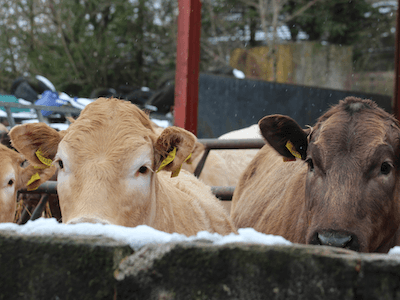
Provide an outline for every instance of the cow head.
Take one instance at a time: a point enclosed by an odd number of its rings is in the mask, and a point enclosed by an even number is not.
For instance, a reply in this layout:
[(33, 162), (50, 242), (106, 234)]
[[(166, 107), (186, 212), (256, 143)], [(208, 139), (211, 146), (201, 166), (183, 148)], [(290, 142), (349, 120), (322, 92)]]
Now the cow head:
[(46, 168), (36, 169), (33, 165), (24, 166), (25, 158), (20, 154), (0, 144), (0, 222), (11, 222), (14, 220), (16, 205), (17, 191), (24, 188), (33, 189), (37, 188), (42, 183), (46, 181), (51, 177), (55, 170), (55, 168)]
[(78, 119), (73, 122), (65, 133), (59, 133), (42, 123), (16, 126), (10, 133), (13, 145), (30, 160), (38, 163), (34, 154), (39, 148), (46, 158), (53, 160), (58, 170), (57, 187), (63, 223), (91, 222), (96, 223), (107, 223), (128, 226), (136, 226), (140, 224), (147, 224), (154, 215), (155, 200), (157, 195), (157, 171), (165, 160), (174, 153), (173, 157), (163, 164), (163, 171), (177, 171), (193, 149), (196, 137), (189, 132), (177, 127), (170, 127), (158, 134), (154, 132), (152, 125), (146, 114), (132, 104), (121, 100), (100, 98), (86, 107), (81, 113)]
[(263, 136), (273, 148), (283, 156), (285, 161), (295, 160), (296, 156), (308, 165), (308, 171), (305, 179), (306, 191), (304, 208), (308, 225), (305, 242), (309, 244), (318, 244), (342, 247), (363, 252), (387, 252), (391, 245), (392, 239), (400, 224), (400, 210), (399, 189), (400, 185), (399, 162), (400, 150), (399, 146), (400, 131), (398, 121), (392, 116), (382, 110), (372, 101), (348, 97), (319, 118), (315, 126), (303, 131), (296, 122), (287, 116), (278, 115), (268, 116), (262, 119), (259, 124)]

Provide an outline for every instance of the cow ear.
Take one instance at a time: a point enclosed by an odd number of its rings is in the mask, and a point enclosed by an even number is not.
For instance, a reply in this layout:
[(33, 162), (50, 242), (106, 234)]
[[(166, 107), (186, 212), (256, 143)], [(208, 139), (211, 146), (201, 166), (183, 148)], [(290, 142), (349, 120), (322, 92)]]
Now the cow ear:
[(188, 164), (192, 164), (194, 160), (204, 153), (205, 147), (203, 144), (197, 141), (196, 140), (195, 145), (192, 154), (188, 160), (185, 162)]
[(25, 156), (25, 157), (32, 165), (41, 167), (45, 166), (49, 167), (57, 152), (59, 142), (61, 141), (63, 134), (58, 132), (44, 123), (30, 123), (32, 124), (27, 124), (15, 126), (10, 132), (10, 136), (13, 147), (19, 152)]
[(284, 161), (288, 161), (295, 160), (296, 157), (305, 160), (307, 153), (308, 142), (307, 138), (309, 130), (303, 130), (291, 117), (280, 115), (272, 115), (265, 117), (259, 121), (260, 130), (263, 136), (270, 145), (280, 154), (284, 157)]
[(158, 138), (155, 144), (155, 165), (157, 170), (163, 169), (167, 171), (173, 171), (173, 176), (177, 176), (182, 164), (188, 159), (190, 159), (190, 156), (194, 149), (196, 141), (196, 137), (190, 132), (178, 127), (172, 126), (163, 130), (163, 131)]
[(54, 175), (56, 171), (56, 167), (55, 166), (45, 167), (39, 167), (31, 165), (27, 167), (22, 169), (21, 171), (22, 175), (18, 177), (20, 178), (18, 185), (18, 189), (27, 188), (27, 190), (33, 190), (37, 189), (40, 185), (47, 181)]

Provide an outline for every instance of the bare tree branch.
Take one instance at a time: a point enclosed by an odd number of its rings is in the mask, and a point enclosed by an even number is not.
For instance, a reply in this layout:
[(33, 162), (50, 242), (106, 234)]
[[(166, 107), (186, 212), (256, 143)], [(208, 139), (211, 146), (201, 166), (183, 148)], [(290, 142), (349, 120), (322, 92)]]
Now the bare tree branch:
[(284, 23), (286, 23), (290, 21), (294, 18), (302, 14), (303, 13), (312, 6), (316, 3), (322, 0), (313, 0), (305, 5), (294, 13), (286, 18), (285, 19), (283, 22)]

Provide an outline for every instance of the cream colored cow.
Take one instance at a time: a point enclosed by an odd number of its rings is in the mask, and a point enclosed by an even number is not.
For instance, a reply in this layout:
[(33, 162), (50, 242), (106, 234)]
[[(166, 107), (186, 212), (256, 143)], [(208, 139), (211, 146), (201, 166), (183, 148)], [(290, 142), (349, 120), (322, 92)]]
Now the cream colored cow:
[(12, 222), (14, 219), (16, 207), (17, 190), (24, 188), (34, 189), (49, 178), (54, 172), (55, 168), (36, 169), (32, 166), (22, 167), (25, 159), (22, 155), (13, 150), (10, 149), (5, 146), (0, 144), (0, 222)]
[[(236, 186), (242, 173), (258, 152), (258, 149), (247, 149), (245, 150), (239, 149), (237, 150), (211, 150), (208, 155), (204, 166), (199, 178), (208, 185), (213, 186)], [(218, 139), (249, 139), (262, 138), (257, 124), (246, 128), (230, 132), (219, 137)], [(197, 142), (195, 148), (190, 164), (184, 163), (183, 168), (193, 173), (202, 157), (204, 152), (204, 146), (199, 142)]]
[(191, 235), (203, 230), (225, 234), (236, 231), (228, 215), (211, 192), (210, 188), (183, 169), (177, 177), (171, 178), (171, 172), (176, 175), (182, 164), (193, 150), (196, 139), (194, 135), (178, 127), (169, 127), (159, 135), (155, 133), (148, 117), (132, 103), (115, 99), (100, 98), (83, 109), (78, 119), (74, 121), (63, 135), (43, 123), (29, 124), (17, 126), (11, 130), (10, 134), (14, 147), (24, 154), (32, 164), (41, 165), (35, 153), (39, 149), (45, 158), (53, 160), (58, 169), (58, 192), (63, 223), (95, 222), (133, 227), (142, 224), (148, 225), (165, 232), (175, 232)]

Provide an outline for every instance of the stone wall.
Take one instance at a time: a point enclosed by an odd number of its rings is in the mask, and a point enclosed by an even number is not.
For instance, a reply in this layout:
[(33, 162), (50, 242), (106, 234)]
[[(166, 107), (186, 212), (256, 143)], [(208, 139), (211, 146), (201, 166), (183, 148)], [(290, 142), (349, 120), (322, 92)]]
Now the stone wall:
[[(276, 63), (276, 82), (281, 83), (292, 83), (301, 85), (343, 90), (346, 89), (349, 77), (352, 73), (352, 46), (328, 45), (324, 46), (316, 42), (303, 42), (301, 43), (294, 43), (282, 44), (277, 46)], [(230, 60), (230, 65), (244, 72), (247, 78), (260, 79), (268, 81), (273, 81), (274, 76), (273, 71), (273, 62), (268, 54), (270, 49), (266, 46), (249, 49), (236, 49), (232, 52)]]
[(400, 257), (394, 255), (364, 254), (329, 247), (296, 245), (290, 246), (269, 246), (241, 243), (221, 245), (214, 245), (207, 241), (146, 245), (135, 253), (127, 245), (107, 238), (76, 236), (61, 236), (54, 238), (43, 236), (30, 236), (1, 231), (0, 236), (0, 299), (180, 299), (364, 299), (400, 299)]

